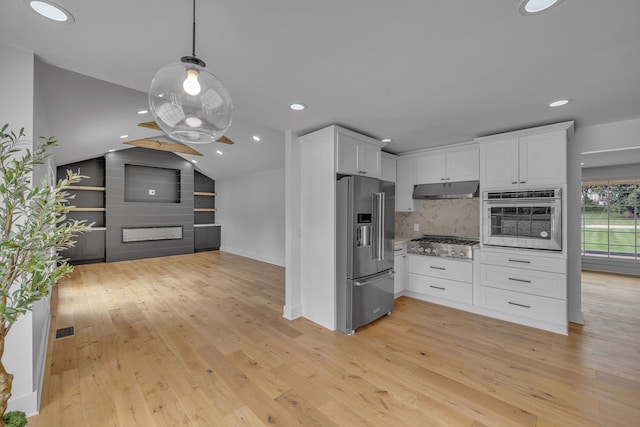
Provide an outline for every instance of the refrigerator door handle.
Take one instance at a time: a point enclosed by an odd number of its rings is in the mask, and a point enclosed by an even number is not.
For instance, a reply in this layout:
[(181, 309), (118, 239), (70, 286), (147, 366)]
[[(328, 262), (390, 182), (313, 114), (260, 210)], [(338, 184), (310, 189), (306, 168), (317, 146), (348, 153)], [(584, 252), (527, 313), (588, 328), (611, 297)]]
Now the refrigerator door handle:
[(385, 193), (383, 192), (373, 194), (373, 220), (374, 226), (373, 235), (374, 239), (373, 246), (373, 258), (379, 261), (384, 260), (384, 228), (385, 206)]
[(359, 287), (364, 286), (394, 277), (395, 275), (395, 271), (390, 271), (390, 272), (383, 274), (385, 275), (377, 276), (375, 277), (367, 280), (361, 281), (355, 281), (353, 282), (354, 286), (358, 286)]

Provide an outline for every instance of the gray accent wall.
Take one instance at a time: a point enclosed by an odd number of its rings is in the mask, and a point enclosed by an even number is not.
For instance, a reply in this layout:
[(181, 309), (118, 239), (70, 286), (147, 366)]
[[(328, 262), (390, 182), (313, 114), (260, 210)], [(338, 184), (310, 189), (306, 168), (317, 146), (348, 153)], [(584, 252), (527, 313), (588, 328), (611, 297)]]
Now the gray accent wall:
[[(106, 238), (106, 262), (194, 253), (194, 248), (194, 200), (193, 195), (194, 169), (190, 162), (172, 153), (141, 148), (133, 148), (105, 154), (105, 166), (107, 227)], [(180, 203), (169, 203), (144, 201), (138, 202), (125, 202), (125, 168), (125, 164), (180, 170)], [(159, 240), (155, 241), (122, 243), (122, 228), (137, 227), (159, 227), (162, 226), (183, 226), (183, 240)], [(140, 185), (145, 183), (127, 183), (126, 185)], [(148, 188), (155, 190), (162, 193), (160, 188)]]

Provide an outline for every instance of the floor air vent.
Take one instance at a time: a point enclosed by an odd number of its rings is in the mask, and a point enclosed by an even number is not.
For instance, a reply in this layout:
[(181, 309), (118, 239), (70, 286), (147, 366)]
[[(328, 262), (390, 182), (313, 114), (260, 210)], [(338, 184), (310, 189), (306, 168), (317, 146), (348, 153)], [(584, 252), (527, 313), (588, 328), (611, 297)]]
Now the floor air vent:
[(75, 335), (74, 334), (74, 328), (75, 327), (71, 326), (69, 327), (61, 328), (56, 330), (56, 339), (71, 336)]

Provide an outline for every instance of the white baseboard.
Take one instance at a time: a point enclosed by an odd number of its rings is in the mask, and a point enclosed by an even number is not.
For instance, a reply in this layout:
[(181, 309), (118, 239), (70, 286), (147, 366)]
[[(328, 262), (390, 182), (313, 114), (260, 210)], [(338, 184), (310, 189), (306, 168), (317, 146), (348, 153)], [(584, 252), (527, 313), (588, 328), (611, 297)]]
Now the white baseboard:
[(568, 321), (574, 323), (584, 325), (584, 316), (582, 311), (570, 309), (568, 313)]
[(302, 307), (301, 305), (295, 306), (289, 306), (285, 305), (283, 308), (283, 317), (289, 320), (292, 320), (297, 318), (302, 317)]
[(35, 388), (37, 392), (37, 404), (36, 409), (38, 412), (41, 402), (41, 397), (43, 385), (44, 375), (45, 369), (50, 327), (51, 321), (51, 317), (50, 312), (47, 318), (46, 323), (40, 347), (40, 352), (37, 356), (36, 362), (36, 368), (34, 372), (36, 381)]
[(225, 252), (231, 253), (237, 255), (242, 256), (275, 265), (284, 267), (285, 265), (284, 259), (273, 257), (266, 255), (240, 249), (225, 246), (220, 248), (220, 251)]
[(21, 411), (25, 413), (27, 417), (33, 416), (38, 414), (39, 410), (38, 405), (38, 392), (39, 391), (35, 390), (31, 392), (20, 396), (13, 396), (9, 399), (7, 408), (6, 412)]

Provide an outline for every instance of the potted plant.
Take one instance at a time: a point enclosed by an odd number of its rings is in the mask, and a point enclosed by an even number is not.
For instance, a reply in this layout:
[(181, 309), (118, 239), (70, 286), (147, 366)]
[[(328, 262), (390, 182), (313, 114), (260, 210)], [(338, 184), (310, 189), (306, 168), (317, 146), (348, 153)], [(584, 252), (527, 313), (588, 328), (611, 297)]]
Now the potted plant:
[(64, 191), (67, 186), (80, 180), (80, 176), (69, 171), (65, 179), (59, 181), (54, 185), (33, 185), (32, 176), (35, 169), (49, 157), (48, 148), (57, 144), (53, 138), (44, 139), (44, 143), (32, 150), (25, 147), (24, 128), (16, 134), (5, 125), (0, 131), (0, 319), (0, 427), (11, 421), (11, 426), (23, 426), (24, 414), (4, 418), (12, 386), (13, 375), (6, 372), (1, 359), (5, 349), (5, 338), (20, 315), (32, 310), (33, 303), (47, 296), (54, 284), (71, 272), (73, 267), (58, 255), (58, 251), (74, 246), (74, 235), (88, 229), (84, 221), (68, 220), (66, 216), (72, 206), (68, 205), (69, 194)]

